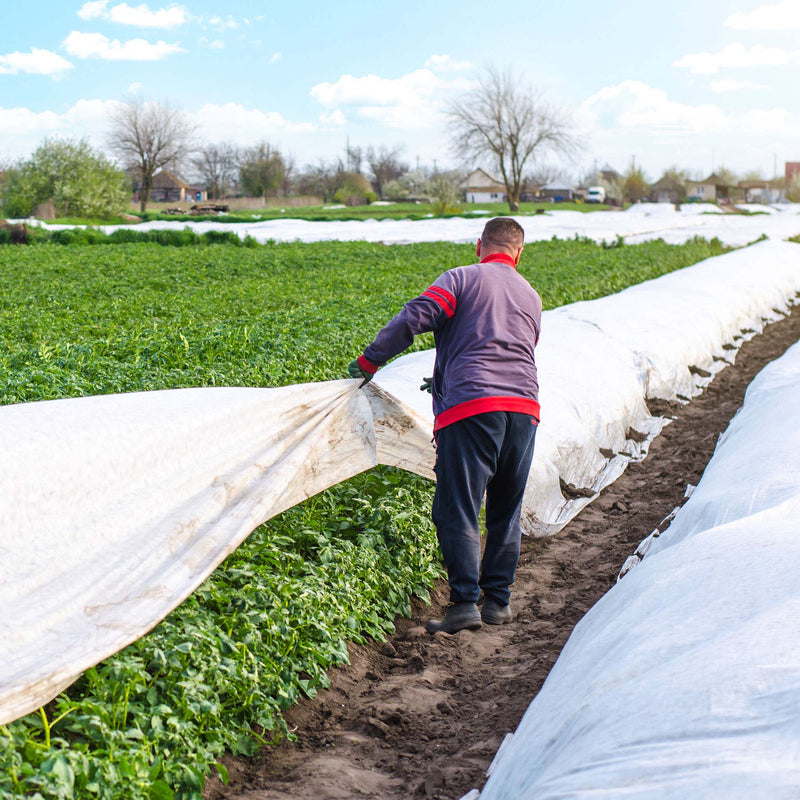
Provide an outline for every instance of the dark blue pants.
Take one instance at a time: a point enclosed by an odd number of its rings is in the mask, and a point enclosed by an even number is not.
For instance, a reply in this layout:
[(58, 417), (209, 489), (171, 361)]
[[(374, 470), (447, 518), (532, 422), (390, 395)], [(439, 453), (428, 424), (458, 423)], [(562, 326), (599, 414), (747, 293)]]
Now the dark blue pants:
[[(436, 466), (437, 484), (431, 511), (448, 574), (451, 602), (477, 602), (480, 591), (503, 605), (508, 604), (520, 551), (520, 510), (533, 453), (536, 428), (533, 416), (514, 412), (495, 411), (475, 415), (440, 429), (436, 434), (437, 454)], [(485, 494), (486, 500), (486, 539), (483, 558), (480, 553), (479, 511)]]

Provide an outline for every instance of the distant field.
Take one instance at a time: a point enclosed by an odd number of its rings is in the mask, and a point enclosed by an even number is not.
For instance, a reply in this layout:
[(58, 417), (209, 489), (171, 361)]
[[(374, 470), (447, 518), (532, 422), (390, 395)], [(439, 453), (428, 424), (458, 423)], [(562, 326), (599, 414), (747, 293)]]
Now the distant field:
[[(185, 221), (212, 220), (223, 222), (248, 222), (286, 218), (301, 219), (309, 221), (339, 221), (373, 219), (402, 219), (419, 220), (435, 216), (433, 205), (428, 203), (377, 203), (362, 206), (340, 207), (336, 204), (311, 206), (296, 206), (288, 204), (257, 208), (232, 208), (229, 214), (218, 215), (166, 214), (166, 209), (179, 207), (178, 204), (152, 203), (144, 213), (132, 209), (130, 215), (144, 221), (161, 220)], [(519, 211), (514, 215), (529, 215), (555, 210), (572, 210), (584, 212), (607, 211), (612, 208), (605, 204), (567, 203), (521, 203)], [(448, 217), (469, 216), (498, 216), (510, 214), (507, 203), (482, 203), (478, 204), (464, 204), (460, 211), (444, 215)], [(47, 221), (55, 224), (75, 225), (88, 224), (134, 224), (131, 219), (116, 217), (108, 220), (93, 219), (61, 218)], [(188, 213), (189, 204), (181, 204), (180, 207), (186, 207)]]

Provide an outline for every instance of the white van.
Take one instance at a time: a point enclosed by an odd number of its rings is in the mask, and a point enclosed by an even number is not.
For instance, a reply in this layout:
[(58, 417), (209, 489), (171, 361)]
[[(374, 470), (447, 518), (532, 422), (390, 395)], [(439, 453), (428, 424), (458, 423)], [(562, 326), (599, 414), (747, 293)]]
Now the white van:
[(604, 188), (600, 186), (589, 187), (586, 197), (586, 203), (604, 203), (606, 199), (606, 192)]

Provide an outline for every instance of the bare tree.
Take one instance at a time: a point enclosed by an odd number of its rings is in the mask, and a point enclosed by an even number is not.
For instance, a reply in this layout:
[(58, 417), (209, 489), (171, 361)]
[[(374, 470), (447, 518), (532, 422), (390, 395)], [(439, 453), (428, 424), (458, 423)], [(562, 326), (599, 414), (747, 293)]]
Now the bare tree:
[(245, 191), (250, 196), (263, 197), (266, 201), (269, 196), (277, 196), (283, 187), (287, 174), (287, 166), (284, 158), (280, 152), (267, 141), (263, 141), (245, 150), (240, 163), (240, 180)]
[(372, 184), (378, 197), (382, 197), (384, 187), (387, 183), (400, 177), (408, 171), (408, 165), (401, 163), (399, 159), (403, 149), (401, 145), (390, 149), (382, 145), (377, 152), (371, 145), (366, 152), (366, 157), (373, 177)]
[(453, 137), (454, 149), (461, 158), (480, 161), (489, 159), (501, 175), (506, 188), (510, 212), (518, 211), (524, 167), (548, 151), (571, 155), (579, 148), (568, 116), (564, 111), (545, 103), (539, 93), (528, 87), (520, 85), (511, 73), (489, 69), (485, 76), (481, 77), (476, 87), (448, 105), (447, 112), (448, 126)]
[(141, 174), (142, 186), (140, 209), (145, 212), (150, 195), (154, 175), (161, 169), (170, 166), (175, 168), (195, 149), (194, 139), (196, 128), (188, 119), (185, 113), (166, 104), (134, 97), (116, 107), (109, 117), (111, 122), (108, 137), (109, 147), (127, 166), (135, 168)]
[(192, 165), (207, 188), (211, 197), (217, 199), (226, 196), (231, 190), (237, 179), (240, 151), (237, 146), (229, 142), (215, 143), (201, 148), (192, 160)]
[(362, 166), (365, 154), (363, 148), (359, 146), (350, 146), (348, 142), (345, 151), (347, 162), (346, 171), (361, 174), (362, 170)]
[(299, 175), (297, 180), (299, 191), (303, 194), (320, 196), (327, 203), (332, 202), (339, 185), (339, 177), (345, 170), (344, 165), (341, 160), (330, 162), (320, 161), (315, 165), (308, 165), (303, 172)]

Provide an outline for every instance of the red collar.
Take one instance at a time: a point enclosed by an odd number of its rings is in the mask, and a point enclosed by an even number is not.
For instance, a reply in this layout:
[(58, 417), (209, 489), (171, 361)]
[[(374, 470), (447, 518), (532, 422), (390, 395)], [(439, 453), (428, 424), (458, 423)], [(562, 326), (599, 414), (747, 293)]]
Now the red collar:
[(516, 268), (515, 260), (509, 255), (502, 253), (493, 253), (480, 259), (480, 263), (500, 262)]

